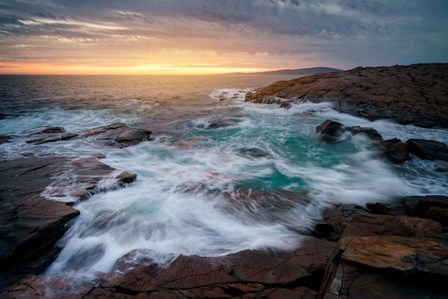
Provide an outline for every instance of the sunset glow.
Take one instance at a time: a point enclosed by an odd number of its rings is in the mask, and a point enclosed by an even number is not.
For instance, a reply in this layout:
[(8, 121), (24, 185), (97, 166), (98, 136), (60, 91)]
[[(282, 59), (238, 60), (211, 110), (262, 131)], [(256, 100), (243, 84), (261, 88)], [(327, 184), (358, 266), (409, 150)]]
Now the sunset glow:
[(202, 66), (189, 66), (161, 65), (153, 64), (130, 66), (101, 66), (74, 64), (75, 65), (60, 65), (37, 63), (20, 64), (16, 63), (2, 64), (0, 67), (3, 73), (12, 74), (25, 74), (32, 75), (37, 74), (60, 75), (80, 74), (101, 75), (105, 74), (116, 75), (192, 75), (215, 74), (238, 73), (249, 73), (263, 71), (268, 69), (254, 68), (224, 67)]
[(318, 66), (327, 66), (345, 69), (361, 65), (373, 65), (404, 64), (412, 62), (441, 62), (446, 60), (448, 51), (446, 31), (445, 5), (443, 1), (410, 1), (406, 10), (400, 3), (384, 3), (373, 1), (304, 1), (290, 0), (254, 1), (247, 0), (235, 1), (179, 0), (115, 2), (91, 1), (88, 5), (75, 1), (55, 1), (51, 0), (33, 1), (0, 1), (0, 74), (215, 74), (232, 72), (251, 72), (289, 68), (300, 68)]

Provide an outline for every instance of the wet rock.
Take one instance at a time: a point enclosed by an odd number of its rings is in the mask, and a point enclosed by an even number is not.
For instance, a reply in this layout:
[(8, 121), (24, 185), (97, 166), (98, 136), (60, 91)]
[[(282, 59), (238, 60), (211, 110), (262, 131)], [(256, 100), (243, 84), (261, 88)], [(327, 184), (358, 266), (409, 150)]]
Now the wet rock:
[(104, 145), (112, 146), (120, 148), (126, 147), (137, 144), (143, 141), (149, 140), (151, 134), (151, 130), (131, 128), (121, 122), (112, 124), (96, 128), (90, 129), (75, 133), (67, 132), (62, 128), (58, 127), (50, 127), (36, 128), (33, 134), (44, 135), (25, 141), (28, 143), (37, 144), (41, 144), (66, 140), (75, 138), (80, 139), (85, 139), (87, 138)]
[(364, 127), (356, 126), (346, 127), (342, 124), (338, 122), (330, 120), (326, 120), (320, 125), (316, 129), (316, 133), (318, 133), (320, 139), (328, 143), (334, 143), (340, 141), (344, 139), (343, 137), (350, 137), (345, 135), (347, 131), (353, 135), (361, 134), (368, 137), (372, 140), (378, 142), (383, 140), (382, 136), (375, 129), (368, 127)]
[(386, 271), (376, 271), (348, 263), (341, 263), (333, 268), (333, 276), (329, 283), (329, 287), (320, 291), (319, 298), (333, 299), (338, 298), (359, 298), (374, 299), (385, 298), (398, 299), (407, 298), (411, 299), (428, 298), (445, 298), (447, 293), (440, 284), (427, 284), (426, 281), (417, 278), (413, 278)]
[[(300, 298), (315, 298), (323, 276), (323, 272), (327, 264), (337, 247), (335, 243), (325, 241), (314, 238), (304, 238), (300, 247), (295, 252), (280, 252), (276, 253), (248, 250), (229, 255), (218, 257), (178, 256), (168, 267), (160, 266), (150, 261), (139, 263), (143, 258), (138, 251), (131, 252), (117, 262), (117, 268), (128, 270), (124, 273), (117, 271), (103, 275), (96, 287), (81, 287), (76, 295), (85, 298), (124, 298), (131, 297), (144, 298), (150, 296), (154, 298), (228, 298), (232, 297), (247, 298)], [(45, 294), (41, 291), (44, 284), (41, 276), (34, 276), (19, 283), (8, 289), (4, 294), (13, 295), (23, 295), (32, 294), (37, 298), (43, 298)], [(52, 288), (53, 294), (48, 298), (60, 298), (70, 290), (70, 286), (63, 287), (64, 282)]]
[(63, 127), (59, 127), (43, 126), (44, 127), (39, 127), (35, 128), (30, 131), (33, 134), (48, 134), (61, 133), (65, 133), (66, 131)]
[(236, 123), (232, 120), (228, 119), (225, 119), (221, 120), (217, 120), (212, 122), (205, 127), (207, 129), (217, 129), (234, 125)]
[(399, 200), (394, 200), (388, 203), (368, 203), (367, 202), (366, 207), (369, 213), (373, 214), (390, 215), (404, 215), (406, 214), (404, 206), (403, 206)]
[(378, 141), (382, 141), (383, 139), (381, 135), (382, 134), (379, 134), (377, 130), (374, 129), (369, 127), (351, 126), (352, 127), (348, 127), (345, 129), (354, 135), (361, 134), (365, 135), (371, 139), (371, 140)]
[(316, 133), (319, 134), (319, 138), (324, 141), (329, 143), (333, 143), (339, 141), (341, 137), (344, 133), (344, 126), (340, 123), (335, 121), (329, 120), (327, 120), (317, 127), (316, 128)]
[(79, 200), (85, 200), (97, 193), (106, 191), (123, 186), (136, 180), (136, 174), (118, 171), (111, 167), (99, 161), (96, 157), (90, 156), (85, 156), (78, 158), (66, 160), (59, 172), (59, 176), (55, 178), (50, 186), (44, 193), (46, 196), (63, 201), (67, 203), (73, 203)]
[(432, 160), (439, 160), (448, 161), (448, 146), (443, 143), (431, 140), (419, 139), (409, 139), (407, 142), (407, 150), (411, 153), (417, 156), (421, 159)]
[(119, 259), (117, 261), (114, 265), (112, 269), (112, 272), (118, 271), (123, 273), (127, 271), (136, 267), (144, 265), (146, 266), (156, 264), (153, 260), (147, 257), (148, 251), (144, 250), (132, 250), (132, 251), (126, 254)]
[[(40, 256), (51, 249), (54, 244), (67, 230), (66, 224), (80, 212), (60, 202), (48, 201), (40, 195), (51, 182), (50, 175), (58, 171), (60, 164), (64, 162), (65, 158), (33, 158), (0, 162), (0, 208), (0, 289), (18, 277), (29, 272), (41, 269), (54, 257), (50, 256), (33, 264)], [(15, 267), (14, 271), (10, 273), (11, 267)], [(33, 269), (22, 269), (21, 267), (35, 268)]]
[(405, 162), (405, 161), (410, 159), (410, 157), (409, 153), (407, 149), (408, 144), (405, 142), (403, 142), (399, 139), (395, 138), (393, 139), (385, 140), (385, 141), (381, 143), (381, 147), (384, 153), (389, 160), (395, 163), (399, 164)]
[(149, 130), (143, 129), (139, 129), (131, 128), (126, 125), (122, 123), (116, 123), (109, 125), (87, 130), (80, 132), (79, 135), (84, 138), (89, 137), (94, 137), (94, 139), (103, 144), (118, 147), (120, 148), (135, 145), (141, 142), (149, 139), (152, 132)]
[[(383, 235), (408, 236), (414, 236), (427, 233), (438, 233), (442, 232), (442, 225), (432, 220), (400, 215), (387, 215), (371, 214), (366, 210), (360, 207), (353, 205), (342, 205), (330, 210), (324, 211), (324, 218), (322, 223), (318, 224), (322, 226), (324, 222), (327, 226), (326, 228), (330, 235), (324, 235), (327, 239), (336, 240), (345, 236), (360, 236)], [(317, 232), (322, 231), (322, 228), (316, 227)], [(332, 229), (328, 226), (331, 225)]]
[(268, 157), (269, 155), (270, 154), (261, 149), (253, 147), (254, 148), (244, 148), (238, 149), (238, 153), (242, 154), (241, 155), (250, 157), (255, 158), (259, 158)]
[(448, 278), (447, 264), (448, 250), (446, 240), (442, 234), (419, 238), (414, 238), (391, 236), (349, 237), (342, 239), (339, 250), (328, 267), (324, 283), (320, 295), (326, 298), (345, 298), (349, 297), (362, 298), (402, 298), (445, 297), (448, 293), (445, 286)]
[(54, 276), (35, 275), (31, 275), (21, 281), (21, 284), (16, 285), (5, 292), (1, 295), (5, 298), (15, 299), (24, 298), (35, 298), (58, 299), (75, 299), (80, 298), (84, 295), (90, 293), (88, 292), (94, 288), (94, 284), (90, 282), (75, 283), (71, 280), (63, 276), (54, 275)]
[(49, 143), (54, 142), (72, 139), (73, 138), (78, 136), (78, 134), (74, 133), (52, 133), (46, 135), (42, 137), (34, 138), (26, 141), (26, 143), (39, 144)]
[(152, 264), (145, 266), (137, 266), (122, 276), (110, 281), (103, 287), (92, 292), (92, 297), (101, 294), (109, 294), (118, 289), (134, 295), (149, 293), (165, 296), (181, 297), (186, 294), (196, 297), (210, 298), (223, 297), (247, 296), (243, 298), (265, 298), (270, 293), (277, 292), (288, 298), (300, 292), (309, 296), (315, 296), (315, 292), (308, 287), (318, 287), (327, 263), (336, 248), (336, 244), (313, 238), (306, 238), (301, 247), (294, 252), (274, 253), (248, 250), (221, 257), (214, 257), (180, 256), (166, 268)]
[[(285, 222), (286, 218), (284, 217), (290, 217), (287, 212), (293, 209), (298, 209), (301, 205), (304, 209), (311, 201), (310, 197), (304, 192), (298, 192), (282, 190), (256, 190), (240, 189), (234, 192), (224, 194), (225, 199), (232, 202), (232, 204), (226, 207), (228, 213), (235, 215), (243, 213), (248, 217), (253, 217), (258, 221), (262, 220), (269, 224), (272, 223)], [(301, 233), (306, 233), (309, 228), (292, 217), (288, 226), (289, 229)]]
[(403, 205), (406, 209), (407, 214), (415, 216), (427, 218), (432, 219), (440, 223), (444, 226), (448, 226), (448, 196), (428, 195), (430, 196), (411, 196), (402, 198)]
[(427, 127), (439, 126), (448, 127), (448, 86), (447, 82), (448, 74), (448, 64), (416, 64), (404, 66), (357, 68), (337, 73), (324, 73), (303, 77), (288, 81), (279, 81), (246, 95), (246, 101), (268, 104), (273, 103), (278, 103), (280, 98), (284, 102), (323, 102), (332, 101), (334, 109), (360, 117), (364, 117), (371, 120), (382, 119), (391, 119), (402, 124), (413, 124), (418, 126)]
[(67, 224), (80, 213), (63, 202), (48, 200), (41, 194), (59, 196), (63, 199), (68, 195), (75, 201), (85, 197), (87, 193), (98, 192), (97, 185), (106, 178), (116, 174), (118, 182), (126, 183), (136, 178), (134, 174), (122, 173), (100, 162), (95, 157), (85, 157), (77, 159), (62, 157), (37, 157), (5, 161), (0, 161), (0, 225), (0, 290), (12, 282), (28, 274), (34, 274), (43, 271), (58, 253), (58, 248), (53, 245), (65, 233), (68, 228)]

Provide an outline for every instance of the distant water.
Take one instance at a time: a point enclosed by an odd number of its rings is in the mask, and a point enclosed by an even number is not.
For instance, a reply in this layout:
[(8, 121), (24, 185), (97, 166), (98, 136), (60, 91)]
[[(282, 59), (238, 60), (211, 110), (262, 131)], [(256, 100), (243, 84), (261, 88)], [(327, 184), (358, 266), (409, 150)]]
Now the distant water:
[[(102, 152), (107, 157), (101, 161), (121, 170), (137, 173), (138, 180), (126, 188), (114, 190), (113, 181), (102, 182), (103, 189), (111, 189), (75, 206), (82, 212), (60, 243), (64, 250), (47, 272), (71, 274), (92, 277), (98, 272), (110, 271), (118, 258), (134, 249), (141, 249), (145, 254), (161, 263), (168, 262), (179, 254), (213, 256), (226, 254), (245, 249), (293, 249), (300, 241), (300, 236), (310, 228), (310, 221), (318, 219), (323, 208), (335, 203), (354, 203), (362, 205), (369, 201), (384, 202), (398, 196), (422, 194), (445, 194), (448, 189), (448, 176), (446, 172), (438, 172), (436, 168), (447, 167), (446, 163), (414, 159), (399, 166), (391, 164), (381, 158), (372, 142), (361, 135), (335, 145), (324, 144), (315, 137), (315, 127), (328, 118), (350, 125), (372, 126), (386, 138), (425, 138), (448, 142), (447, 130), (440, 129), (425, 129), (382, 121), (373, 122), (336, 112), (329, 103), (302, 103), (285, 110), (276, 105), (243, 103), (246, 91), (289, 77), (266, 76), (36, 76), (0, 76), (0, 134), (14, 133), (40, 126), (63, 126), (70, 132), (117, 122), (152, 129), (154, 140), (124, 149), (107, 148), (77, 140), (36, 146), (20, 141), (0, 145), (0, 155), (3, 160), (33, 155), (80, 155)], [(66, 200), (53, 197), (50, 188), (43, 194), (53, 200)], [(299, 200), (306, 194), (310, 201)]]

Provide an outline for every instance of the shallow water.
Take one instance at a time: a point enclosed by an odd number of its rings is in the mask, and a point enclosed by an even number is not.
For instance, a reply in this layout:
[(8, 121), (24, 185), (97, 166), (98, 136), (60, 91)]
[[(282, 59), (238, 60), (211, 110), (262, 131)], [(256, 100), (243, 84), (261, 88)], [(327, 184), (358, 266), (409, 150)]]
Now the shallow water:
[[(243, 103), (245, 92), (283, 78), (258, 76), (237, 76), (153, 77), (149, 76), (45, 77), (0, 77), (3, 106), (1, 112), (0, 133), (18, 132), (42, 125), (63, 126), (68, 130), (75, 131), (119, 121), (128, 124), (152, 129), (154, 140), (124, 149), (107, 148), (75, 140), (37, 146), (27, 144), (22, 140), (0, 145), (0, 155), (4, 160), (30, 155), (77, 155), (101, 152), (107, 157), (101, 161), (121, 170), (137, 173), (139, 180), (123, 189), (117, 189), (112, 178), (103, 182), (101, 188), (107, 191), (75, 206), (82, 212), (60, 243), (64, 249), (47, 272), (88, 277), (94, 277), (96, 273), (110, 271), (118, 258), (135, 249), (143, 249), (148, 256), (161, 263), (168, 262), (180, 254), (210, 256), (222, 255), (245, 249), (293, 249), (300, 241), (300, 236), (310, 228), (310, 222), (319, 218), (323, 207), (338, 203), (354, 203), (362, 205), (369, 201), (388, 201), (397, 196), (421, 194), (445, 194), (448, 189), (448, 174), (436, 171), (442, 162), (411, 160), (398, 167), (383, 160), (372, 143), (361, 135), (337, 144), (329, 145), (319, 141), (315, 135), (315, 127), (328, 118), (350, 125), (372, 126), (386, 138), (425, 138), (448, 142), (446, 130), (404, 126), (385, 121), (372, 122), (336, 112), (329, 103), (302, 103), (285, 110), (275, 105)], [(43, 194), (54, 200), (65, 200), (51, 197), (51, 190)]]

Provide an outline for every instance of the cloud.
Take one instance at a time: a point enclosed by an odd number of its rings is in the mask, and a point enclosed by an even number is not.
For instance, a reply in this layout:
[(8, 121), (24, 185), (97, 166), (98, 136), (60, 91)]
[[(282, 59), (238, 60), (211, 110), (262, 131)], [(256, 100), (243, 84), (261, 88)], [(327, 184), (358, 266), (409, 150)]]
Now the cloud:
[[(136, 0), (132, 1), (106, 0), (53, 1), (49, 0), (0, 0), (0, 57), (7, 59), (26, 59), (44, 57), (50, 49), (56, 59), (83, 59), (107, 56), (111, 59), (118, 59), (123, 56), (130, 57), (136, 61), (147, 59), (148, 55), (160, 55), (178, 50), (196, 52), (212, 51), (225, 58), (230, 53), (236, 59), (239, 53), (247, 54), (253, 63), (271, 67), (295, 67), (294, 63), (302, 65), (321, 61), (339, 67), (386, 64), (439, 61), (448, 61), (448, 1), (426, 0), (398, 0), (394, 1), (380, 0), (166, 0)], [(196, 65), (199, 61), (185, 62)], [(214, 64), (204, 60), (204, 64)], [(22, 48), (18, 45), (31, 45)]]

